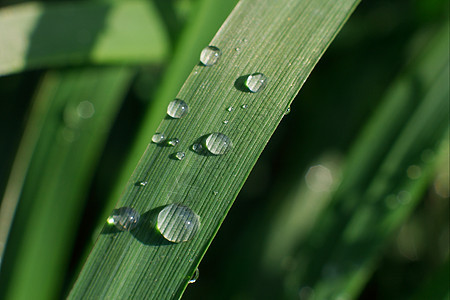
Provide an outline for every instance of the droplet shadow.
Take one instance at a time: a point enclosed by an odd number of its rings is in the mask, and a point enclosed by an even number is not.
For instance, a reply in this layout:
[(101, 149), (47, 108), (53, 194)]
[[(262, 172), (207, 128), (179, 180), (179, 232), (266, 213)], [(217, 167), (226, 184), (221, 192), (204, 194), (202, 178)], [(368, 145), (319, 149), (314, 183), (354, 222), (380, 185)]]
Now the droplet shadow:
[(146, 245), (157, 246), (164, 246), (173, 244), (173, 243), (165, 239), (159, 232), (156, 227), (157, 219), (159, 213), (165, 206), (161, 206), (146, 212), (141, 215), (138, 226), (130, 232), (134, 237), (142, 243)]
[[(206, 150), (205, 142), (209, 134), (207, 134), (200, 137), (194, 141), (189, 148), (190, 151), (202, 156), (214, 156)], [(194, 148), (196, 145), (201, 148), (199, 148), (195, 150)]]
[(248, 75), (245, 75), (238, 77), (234, 83), (234, 86), (237, 90), (248, 93), (252, 93), (251, 92), (245, 84), (247, 79), (250, 75), (251, 74), (246, 74)]

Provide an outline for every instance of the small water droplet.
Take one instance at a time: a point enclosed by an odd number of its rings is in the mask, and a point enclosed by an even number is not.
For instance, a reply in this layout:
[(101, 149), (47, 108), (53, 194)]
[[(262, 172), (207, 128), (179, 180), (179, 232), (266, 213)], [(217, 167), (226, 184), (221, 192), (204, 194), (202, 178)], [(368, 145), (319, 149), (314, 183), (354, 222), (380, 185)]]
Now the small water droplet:
[(203, 65), (207, 66), (211, 66), (217, 63), (221, 55), (221, 50), (218, 48), (214, 46), (206, 46), (202, 51), (200, 57), (200, 61)]
[(162, 133), (155, 133), (152, 137), (152, 142), (158, 144), (162, 143), (165, 139), (166, 139), (164, 134)]
[(240, 107), (243, 109), (247, 109), (248, 107), (248, 105), (244, 104)]
[(167, 114), (171, 117), (177, 119), (184, 117), (188, 112), (188, 106), (184, 101), (179, 99), (175, 99), (169, 103), (167, 110)]
[(185, 153), (183, 152), (176, 152), (178, 153), (174, 153), (176, 154), (174, 155), (176, 159), (180, 160), (184, 159), (185, 155)]
[(83, 101), (79, 103), (77, 107), (77, 112), (79, 117), (84, 119), (88, 119), (92, 117), (95, 113), (95, 109), (93, 104), (89, 101)]
[(189, 208), (186, 206), (179, 204), (170, 204), (160, 211), (158, 215), (157, 222), (157, 227), (159, 231), (163, 236), (166, 240), (176, 243), (185, 242), (193, 238), (199, 229), (200, 225), (200, 217)]
[(246, 81), (245, 84), (248, 89), (252, 92), (255, 93), (260, 91), (263, 90), (266, 85), (267, 81), (267, 79), (265, 75), (261, 73), (255, 73), (248, 76)]
[(230, 139), (225, 135), (221, 133), (213, 133), (209, 135), (208, 135), (205, 141), (205, 145), (207, 150), (211, 153), (215, 155), (222, 155), (232, 148), (232, 143)]
[(241, 50), (239, 49), (241, 48), (237, 47), (236, 46), (235, 51), (239, 52)]
[(198, 280), (199, 276), (199, 270), (197, 267), (194, 273), (189, 281), (189, 284), (195, 283)]
[(175, 146), (179, 143), (179, 139), (178, 138), (174, 138), (169, 140), (168, 140), (167, 144), (170, 146), (174, 147)]
[(285, 110), (284, 114), (285, 116), (289, 114), (290, 114), (291, 110), (291, 108), (289, 107)]
[(111, 216), (107, 219), (107, 223), (111, 225), (115, 225), (119, 230), (124, 231), (129, 231), (135, 228), (140, 218), (140, 214), (134, 209), (129, 207), (122, 207), (114, 210)]
[(149, 183), (146, 181), (140, 181), (139, 184), (141, 186), (145, 186)]
[(231, 112), (235, 109), (231, 106), (229, 106), (227, 109), (228, 112)]
[(224, 120), (223, 123), (224, 124), (228, 124), (229, 121), (228, 120)]

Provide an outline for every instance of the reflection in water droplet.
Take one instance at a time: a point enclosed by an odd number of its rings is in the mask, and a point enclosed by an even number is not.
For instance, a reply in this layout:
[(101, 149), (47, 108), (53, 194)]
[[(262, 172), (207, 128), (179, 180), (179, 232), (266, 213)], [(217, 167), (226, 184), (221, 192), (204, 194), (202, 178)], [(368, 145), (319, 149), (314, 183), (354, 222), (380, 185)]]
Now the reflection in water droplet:
[(92, 117), (95, 113), (95, 109), (93, 104), (89, 101), (83, 101), (79, 103), (77, 107), (77, 112), (79, 117), (84, 119), (88, 119)]
[(217, 63), (221, 55), (221, 50), (218, 48), (214, 46), (208, 46), (203, 49), (200, 56), (200, 61), (203, 65), (207, 66), (211, 66)]
[(169, 140), (168, 140), (167, 144), (170, 146), (174, 147), (175, 146), (179, 143), (179, 139), (178, 138), (174, 138)]
[(120, 230), (125, 231), (129, 231), (135, 228), (136, 227), (140, 217), (140, 215), (137, 211), (132, 208), (128, 207), (122, 207), (114, 210), (112, 215), (107, 219), (107, 223), (113, 225), (114, 225)]
[(198, 215), (194, 213), (191, 209), (186, 206), (179, 204), (172, 204), (167, 206), (159, 212), (157, 220), (157, 227), (159, 231), (163, 236), (166, 240), (176, 243), (185, 242), (193, 238), (199, 229), (200, 225), (200, 219)]
[(254, 93), (258, 92), (264, 89), (265, 86), (267, 82), (267, 79), (265, 75), (261, 73), (255, 73), (248, 76), (246, 81), (245, 84), (249, 90), (250, 91)]
[(179, 99), (175, 99), (169, 103), (167, 110), (167, 114), (171, 117), (177, 119), (184, 117), (188, 112), (188, 106), (184, 101)]
[(235, 109), (231, 106), (230, 105), (227, 109), (228, 112), (230, 112), (234, 110)]
[(149, 183), (146, 181), (140, 181), (139, 184), (141, 186), (145, 186)]
[(243, 109), (247, 109), (248, 107), (248, 105), (244, 104), (240, 107)]
[(157, 144), (162, 143), (165, 139), (165, 137), (163, 133), (155, 133), (152, 137), (152, 142)]
[(207, 150), (211, 153), (215, 155), (222, 155), (226, 153), (226, 152), (233, 147), (231, 140), (225, 135), (221, 133), (213, 133), (209, 135), (208, 135), (205, 141), (205, 145)]
[(180, 160), (184, 159), (185, 155), (185, 153), (183, 152), (178, 152), (174, 155), (176, 159)]
[(333, 178), (330, 170), (321, 164), (316, 166), (310, 167), (306, 175), (305, 176), (305, 180), (308, 187), (310, 190), (318, 192), (324, 192), (329, 191), (333, 183)]
[(419, 179), (421, 176), (421, 170), (420, 166), (414, 165), (412, 165), (408, 167), (407, 172), (407, 176), (411, 179), (416, 180), (414, 179)]
[(223, 123), (224, 124), (228, 124), (229, 121), (228, 120), (224, 120)]
[(199, 270), (197, 267), (194, 273), (189, 281), (189, 284), (195, 283), (198, 280), (199, 276)]

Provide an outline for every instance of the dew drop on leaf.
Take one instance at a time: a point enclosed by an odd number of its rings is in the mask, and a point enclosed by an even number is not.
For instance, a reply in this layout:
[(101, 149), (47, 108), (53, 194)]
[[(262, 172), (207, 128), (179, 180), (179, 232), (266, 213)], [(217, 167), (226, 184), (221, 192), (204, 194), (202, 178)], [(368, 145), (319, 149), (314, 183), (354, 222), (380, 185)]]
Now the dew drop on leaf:
[(176, 243), (185, 242), (191, 240), (195, 236), (199, 229), (200, 225), (200, 217), (195, 213), (188, 207), (184, 205), (178, 204), (170, 204), (160, 211), (157, 218), (157, 228), (164, 238), (172, 242)]

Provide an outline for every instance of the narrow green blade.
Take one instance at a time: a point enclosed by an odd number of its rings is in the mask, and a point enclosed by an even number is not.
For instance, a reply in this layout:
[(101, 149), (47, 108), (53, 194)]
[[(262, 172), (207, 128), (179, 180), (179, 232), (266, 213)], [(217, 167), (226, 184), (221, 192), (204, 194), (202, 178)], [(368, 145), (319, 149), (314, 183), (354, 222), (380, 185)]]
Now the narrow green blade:
[(8, 184), (1, 208), (2, 222), (1, 240), (6, 241), (9, 225), (3, 222), (15, 215), (6, 250), (2, 262), (0, 285), (2, 299), (51, 299), (58, 297), (64, 278), (61, 274), (67, 269), (68, 262), (84, 204), (85, 194), (90, 183), (102, 146), (123, 98), (133, 72), (126, 68), (116, 68), (96, 68), (56, 72), (50, 72), (45, 76), (35, 99), (35, 104), (30, 116), (30, 121), (13, 168), (14, 175)]
[[(216, 65), (208, 67), (197, 64), (177, 96), (189, 104), (189, 114), (180, 120), (165, 118), (157, 130), (170, 138), (177, 138), (181, 141), (174, 147), (150, 144), (126, 187), (117, 207), (131, 206), (143, 215), (137, 229), (131, 232), (115, 232), (106, 227), (98, 239), (69, 297), (73, 299), (98, 298), (120, 298), (170, 299), (179, 298), (231, 206), (236, 196), (268, 140), (283, 117), (286, 110), (320, 57), (359, 1), (302, 1), (286, 0), (275, 3), (271, 1), (245, 1), (240, 2), (210, 44), (219, 47), (223, 53)], [(166, 242), (155, 230), (155, 218), (162, 207), (172, 203), (181, 203), (190, 207), (201, 219), (201, 229), (191, 241), (178, 244)], [(189, 149), (200, 139), (213, 132), (221, 132), (230, 138), (234, 146), (230, 151), (222, 156), (199, 154)], [(241, 83), (248, 75), (256, 72), (264, 73), (268, 79), (266, 88), (258, 93), (250, 93)], [(184, 152), (186, 156), (180, 162), (172, 156), (177, 152)], [(140, 185), (144, 181), (149, 184)]]
[(0, 9), (0, 75), (31, 69), (54, 66), (63, 66), (86, 63), (143, 63), (160, 62), (166, 57), (168, 50), (168, 36), (156, 9), (149, 1), (132, 0), (132, 1), (99, 2), (95, 1), (50, 3), (31, 2), (10, 6)]

